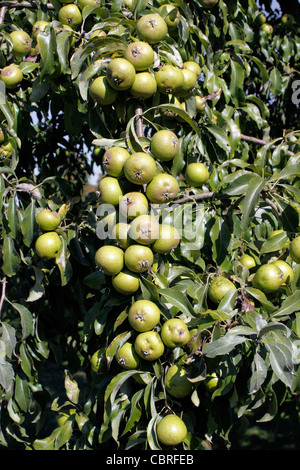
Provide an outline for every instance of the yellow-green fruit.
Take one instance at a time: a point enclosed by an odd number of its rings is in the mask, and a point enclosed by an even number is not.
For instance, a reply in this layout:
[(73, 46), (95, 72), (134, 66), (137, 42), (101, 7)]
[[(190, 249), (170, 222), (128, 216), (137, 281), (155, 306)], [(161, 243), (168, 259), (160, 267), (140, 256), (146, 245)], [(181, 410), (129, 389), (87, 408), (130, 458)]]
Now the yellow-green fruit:
[(48, 259), (52, 259), (57, 257), (62, 244), (62, 242), (59, 236), (56, 232), (46, 232), (38, 237), (35, 244), (35, 248), (38, 255), (42, 258)]
[(13, 49), (12, 51), (14, 55), (19, 56), (24, 56), (29, 54), (31, 50), (32, 42), (32, 40), (28, 33), (22, 30), (18, 29), (19, 30), (13, 30), (10, 34), (10, 38), (13, 44)]
[(251, 256), (247, 254), (243, 254), (239, 259), (239, 261), (242, 265), (250, 270), (251, 269), (256, 266), (256, 264), (255, 259)]
[(126, 161), (130, 155), (126, 148), (116, 146), (112, 146), (112, 147), (106, 150), (103, 156), (102, 161), (102, 165), (105, 172), (109, 175), (117, 178), (123, 176), (124, 172), (123, 168)]
[(112, 88), (116, 90), (121, 91), (128, 90), (132, 85), (134, 81), (136, 73), (134, 66), (130, 62), (123, 58), (117, 57), (119, 58), (113, 58), (109, 63), (106, 70), (106, 75), (109, 83)]
[(183, 67), (191, 70), (196, 74), (197, 78), (199, 78), (201, 74), (202, 69), (201, 69), (200, 65), (196, 62), (192, 61), (186, 61), (183, 63)]
[(98, 374), (102, 374), (106, 372), (107, 370), (107, 361), (105, 353), (105, 348), (104, 348), (96, 350), (91, 357), (90, 361), (92, 370), (96, 373)]
[(149, 214), (144, 214), (137, 217), (132, 221), (129, 233), (130, 237), (138, 243), (144, 245), (149, 245), (153, 243), (158, 239), (159, 235), (159, 227), (160, 225), (157, 219), (153, 216)]
[(105, 176), (100, 180), (98, 184), (98, 188), (100, 192), (100, 199), (102, 203), (110, 204), (114, 206), (118, 205), (123, 195), (123, 191), (120, 185), (119, 179), (114, 177), (109, 176)]
[(297, 237), (293, 239), (290, 245), (289, 254), (293, 261), (297, 263), (298, 264), (300, 264), (300, 236), (297, 236)]
[(261, 12), (260, 11), (255, 20), (255, 21), (258, 25), (262, 25), (262, 24), (266, 23), (267, 19), (265, 15)]
[(224, 296), (229, 290), (236, 289), (236, 288), (232, 281), (223, 276), (216, 276), (212, 282), (209, 287), (208, 294), (209, 297), (211, 301), (217, 304), (221, 301)]
[(118, 351), (115, 356), (115, 358), (119, 365), (125, 369), (129, 370), (138, 368), (138, 367), (140, 363), (140, 358), (136, 352), (133, 345), (129, 342), (125, 342)]
[(213, 391), (217, 388), (219, 381), (219, 379), (216, 373), (214, 372), (210, 373), (212, 374), (207, 374), (205, 380), (204, 379), (204, 384), (207, 389), (212, 392)]
[(291, 266), (286, 262), (282, 260), (277, 260), (272, 263), (275, 265), (280, 269), (283, 275), (283, 283), (286, 283), (284, 284), (289, 285), (292, 281), (294, 276), (294, 272)]
[(139, 275), (127, 269), (123, 269), (121, 272), (116, 275), (112, 277), (112, 285), (116, 291), (117, 291), (125, 295), (129, 295), (134, 293), (138, 290), (140, 286), (139, 281)]
[(147, 361), (154, 361), (160, 357), (164, 352), (165, 347), (163, 342), (160, 336), (157, 332), (153, 331), (147, 331), (145, 332), (139, 333), (135, 340), (134, 346), (137, 353), (141, 358)]
[(156, 429), (157, 433), (158, 440), (163, 444), (167, 446), (174, 446), (178, 445), (183, 442), (187, 435), (187, 429), (185, 424), (183, 420), (179, 417), (173, 414), (169, 414), (162, 418), (159, 422)]
[(12, 65), (5, 66), (1, 71), (0, 77), (3, 82), (4, 82), (7, 89), (13, 89), (15, 88), (22, 82), (23, 78), (23, 73), (18, 66), (12, 64)]
[(206, 183), (209, 178), (209, 172), (205, 165), (203, 163), (199, 162), (194, 162), (189, 164), (188, 165), (186, 169), (185, 176), (185, 177), (187, 184), (195, 187), (199, 187), (203, 184)]
[(177, 27), (180, 21), (180, 13), (178, 9), (173, 5), (169, 4), (163, 4), (165, 5), (161, 5), (158, 9), (158, 12), (164, 19), (168, 27), (168, 30), (171, 31)]
[(32, 33), (35, 38), (37, 38), (38, 34), (41, 32), (45, 31), (47, 27), (48, 27), (50, 23), (46, 21), (40, 20), (35, 22), (32, 28)]
[(41, 229), (47, 231), (52, 231), (56, 229), (60, 223), (61, 221), (59, 214), (48, 209), (43, 209), (36, 215), (36, 220)]
[(131, 326), (137, 331), (142, 332), (151, 330), (159, 323), (161, 312), (159, 308), (155, 303), (151, 301), (146, 299), (142, 299), (134, 302), (130, 308), (128, 314), (128, 320)]
[(177, 398), (181, 398), (186, 396), (190, 394), (193, 389), (193, 385), (188, 379), (188, 375), (186, 370), (183, 366), (173, 364), (168, 370), (166, 374), (165, 383), (166, 389), (170, 395)]
[(176, 94), (179, 97), (184, 97), (191, 93), (195, 87), (197, 82), (197, 75), (191, 69), (187, 68), (182, 68), (181, 71), (183, 75), (183, 82), (180, 88)]
[(0, 149), (0, 158), (6, 158), (12, 156), (13, 151), (13, 147), (11, 142), (9, 141), (5, 141), (1, 144)]
[(163, 40), (168, 33), (168, 27), (164, 19), (157, 13), (149, 13), (141, 16), (137, 22), (136, 27), (136, 31), (138, 36), (140, 40), (147, 42), (150, 44), (154, 44), (158, 43)]
[(95, 255), (95, 262), (97, 266), (101, 268), (104, 274), (111, 275), (115, 275), (119, 273), (123, 269), (124, 263), (124, 253), (122, 249), (116, 246), (110, 245), (104, 245), (98, 249)]
[(64, 25), (67, 25), (74, 29), (76, 29), (82, 22), (82, 15), (80, 10), (77, 5), (72, 3), (73, 4), (68, 4), (64, 6), (59, 10), (58, 14), (58, 18), (60, 22)]
[(140, 72), (136, 74), (135, 79), (129, 91), (132, 96), (143, 99), (148, 99), (156, 93), (157, 89), (157, 83), (153, 75), (149, 72), (145, 71), (146, 72)]
[(124, 222), (119, 222), (113, 227), (112, 232), (112, 238), (116, 240), (117, 244), (123, 249), (125, 250), (130, 246), (131, 242), (129, 235), (130, 224), (128, 224)]
[(180, 143), (179, 139), (175, 133), (167, 129), (163, 129), (154, 133), (151, 142), (151, 151), (155, 158), (162, 161), (168, 161), (173, 159), (178, 153), (180, 149)]
[(164, 323), (161, 329), (161, 337), (165, 345), (171, 348), (180, 347), (184, 346), (191, 338), (189, 330), (186, 323), (182, 319), (178, 318), (173, 318), (164, 322)]
[(258, 289), (265, 293), (271, 293), (277, 291), (283, 283), (283, 272), (273, 263), (265, 264), (259, 267), (254, 276), (252, 283), (253, 287)]
[(112, 88), (109, 83), (106, 76), (99, 76), (93, 81), (89, 87), (89, 94), (99, 105), (104, 106), (113, 104), (115, 102), (118, 95), (118, 91)]
[(173, 250), (177, 247), (180, 242), (181, 237), (179, 232), (174, 226), (167, 224), (161, 224), (159, 227), (159, 234), (157, 240), (153, 243), (152, 248), (155, 252), (162, 254), (166, 254)]
[(206, 106), (206, 100), (202, 97), (198, 95), (195, 96), (196, 106), (196, 110), (198, 113), (202, 113), (205, 110)]

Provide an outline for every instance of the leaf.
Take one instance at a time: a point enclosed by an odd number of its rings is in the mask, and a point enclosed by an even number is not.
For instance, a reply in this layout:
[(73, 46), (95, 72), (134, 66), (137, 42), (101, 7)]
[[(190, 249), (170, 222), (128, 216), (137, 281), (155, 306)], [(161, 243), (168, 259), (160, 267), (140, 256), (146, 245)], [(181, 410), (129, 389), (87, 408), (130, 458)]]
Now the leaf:
[(23, 213), (22, 215), (21, 228), (23, 236), (23, 240), (24, 244), (28, 247), (31, 246), (32, 241), (34, 237), (35, 232), (37, 228), (35, 209), (35, 203), (32, 201), (27, 207)]
[(3, 262), (2, 269), (5, 274), (10, 277), (14, 276), (18, 271), (20, 266), (20, 258), (15, 248), (13, 237), (9, 236), (4, 237), (2, 253), (3, 257)]
[(36, 439), (33, 444), (33, 448), (36, 450), (58, 450), (66, 444), (70, 440), (73, 431), (73, 427), (72, 420), (67, 419), (63, 426), (60, 426), (54, 429), (49, 437), (42, 439)]
[(255, 212), (256, 206), (259, 200), (261, 192), (265, 185), (266, 180), (258, 175), (254, 175), (250, 181), (245, 196), (242, 201), (240, 205), (242, 213), (241, 218), (241, 227), (242, 233), (249, 228), (250, 225)]
[(109, 383), (105, 390), (104, 399), (105, 406), (104, 415), (104, 423), (108, 423), (110, 420), (112, 410), (114, 406), (115, 400), (120, 388), (127, 379), (141, 371), (135, 370), (121, 372), (113, 377), (113, 378)]
[(225, 221), (222, 217), (216, 216), (215, 218), (215, 222), (211, 229), (210, 233), (210, 237), (212, 244), (212, 251), (213, 259), (218, 266), (222, 264), (225, 259), (230, 248), (231, 233)]
[(31, 403), (31, 395), (27, 380), (21, 379), (20, 375), (16, 375), (15, 382), (15, 398), (17, 403), (22, 411), (27, 412)]
[(271, 71), (270, 76), (270, 89), (273, 96), (275, 97), (281, 92), (282, 88), (282, 79), (281, 75), (279, 71), (275, 66)]
[(7, 392), (11, 389), (14, 383), (14, 370), (11, 364), (2, 360), (0, 362), (0, 384), (6, 393)]
[(9, 235), (14, 239), (16, 239), (18, 231), (18, 219), (17, 206), (15, 197), (11, 197), (9, 200), (7, 210), (7, 219), (9, 224), (9, 228), (10, 230)]
[(272, 303), (261, 290), (254, 288), (250, 287), (246, 287), (246, 292), (247, 292), (259, 302), (269, 310), (273, 312), (276, 308)]
[(138, 390), (133, 396), (131, 400), (131, 409), (129, 417), (122, 435), (124, 435), (130, 431), (134, 426), (135, 424), (139, 422), (140, 417), (142, 416), (142, 412), (141, 407), (139, 404), (139, 402), (143, 394), (143, 390)]
[(4, 344), (3, 360), (6, 357), (11, 359), (13, 354), (15, 353), (16, 339), (16, 330), (11, 325), (6, 322), (1, 322), (1, 340)]
[(234, 333), (234, 328), (230, 332), (214, 341), (213, 341), (207, 345), (204, 351), (204, 355), (211, 358), (222, 355), (227, 354), (233, 350), (236, 346), (245, 342), (247, 338), (238, 335)]
[(79, 390), (78, 385), (76, 381), (72, 379), (68, 371), (66, 369), (65, 372), (65, 385), (66, 393), (68, 398), (72, 403), (77, 404), (79, 400)]
[(291, 345), (291, 341), (287, 338), (280, 334), (276, 333), (273, 331), (266, 334), (263, 338), (264, 344), (269, 353), (270, 362), (272, 369), (280, 381), (281, 380), (287, 387), (291, 388), (293, 383), (294, 369), (293, 358), (292, 353), (293, 349)]
[(41, 54), (42, 62), (41, 60), (40, 74), (41, 80), (46, 76), (51, 76), (55, 72), (57, 68), (56, 47), (56, 43), (55, 34), (52, 27), (44, 31), (40, 31), (37, 37), (37, 41), (39, 48), (39, 53)]
[(12, 302), (11, 305), (15, 310), (17, 310), (20, 316), (22, 328), (22, 339), (24, 339), (33, 334), (33, 316), (27, 307), (15, 302)]
[(267, 376), (267, 368), (266, 363), (264, 359), (257, 351), (254, 356), (253, 361), (251, 365), (251, 370), (252, 374), (250, 378), (248, 388), (249, 386), (249, 393), (252, 394), (256, 393), (261, 387), (265, 380)]
[(186, 314), (188, 316), (194, 316), (195, 314), (192, 304), (189, 301), (185, 295), (180, 292), (177, 291), (173, 288), (169, 288), (167, 289), (159, 289), (160, 294), (166, 301), (170, 303), (175, 307), (181, 312)]
[(300, 291), (296, 290), (293, 294), (285, 299), (278, 310), (272, 314), (272, 318), (284, 317), (300, 311)]
[(241, 65), (237, 62), (233, 60), (230, 61), (231, 66), (230, 86), (229, 86), (232, 97), (232, 101), (237, 107), (239, 104), (239, 100), (240, 92), (243, 88), (244, 78), (244, 71)]
[(286, 234), (284, 232), (276, 234), (270, 238), (267, 239), (262, 245), (260, 251), (260, 255), (264, 254), (265, 253), (276, 252), (279, 250), (283, 249), (284, 245), (288, 242), (288, 238)]
[(33, 268), (35, 275), (35, 283), (33, 287), (31, 288), (28, 296), (26, 300), (28, 302), (33, 302), (39, 299), (44, 295), (45, 291), (44, 284), (43, 286), (44, 275), (43, 271), (39, 268), (33, 266)]

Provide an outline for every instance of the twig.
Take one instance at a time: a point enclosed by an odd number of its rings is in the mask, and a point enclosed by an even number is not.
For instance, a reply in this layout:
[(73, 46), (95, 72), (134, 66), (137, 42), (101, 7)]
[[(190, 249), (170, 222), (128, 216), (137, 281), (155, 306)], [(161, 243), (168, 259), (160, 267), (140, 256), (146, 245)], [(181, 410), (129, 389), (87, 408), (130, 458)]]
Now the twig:
[[(1, 3), (2, 7), (15, 8), (38, 8), (38, 7), (37, 3), (33, 1), (34, 2), (25, 1), (21, 2), (13, 1), (2, 1)], [(50, 9), (54, 9), (54, 7), (52, 3), (47, 3), (47, 8)]]
[(4, 20), (4, 18), (6, 11), (6, 7), (4, 6), (2, 6), (0, 10), (0, 24), (3, 24)]
[(143, 137), (144, 134), (143, 129), (143, 122), (142, 117), (143, 111), (141, 106), (139, 105), (138, 104), (135, 111), (136, 121), (136, 131), (138, 138)]
[(7, 283), (6, 276), (2, 279), (1, 283), (2, 281), (2, 292), (0, 300), (0, 312), (1, 314), (3, 304), (5, 299), (6, 285)]
[[(245, 141), (246, 141), (260, 145), (264, 146), (265, 145), (269, 144), (270, 143), (266, 141), (261, 139), (250, 136), (249, 136), (242, 134), (241, 135), (241, 139)], [(295, 154), (291, 151), (287, 150), (287, 152), (289, 155), (293, 155)], [(277, 147), (274, 145), (272, 145), (271, 148), (274, 149)]]
[(181, 204), (198, 200), (207, 199), (214, 197), (214, 196), (218, 194), (214, 192), (203, 192), (205, 193), (200, 193), (195, 195), (191, 195), (178, 199), (179, 200), (170, 201), (170, 204)]

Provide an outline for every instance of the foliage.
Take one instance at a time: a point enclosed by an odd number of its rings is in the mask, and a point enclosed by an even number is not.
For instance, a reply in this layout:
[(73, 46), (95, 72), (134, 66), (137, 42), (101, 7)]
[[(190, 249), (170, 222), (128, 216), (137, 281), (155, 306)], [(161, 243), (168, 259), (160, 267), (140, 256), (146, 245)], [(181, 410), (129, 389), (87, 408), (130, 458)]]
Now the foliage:
[[(17, 63), (23, 73), (22, 84), (0, 96), (1, 127), (5, 132), (5, 144), (11, 143), (13, 151), (6, 153), (1, 146), (1, 242), (2, 266), (0, 387), (1, 393), (1, 446), (34, 449), (161, 449), (156, 433), (157, 421), (169, 411), (182, 416), (187, 426), (188, 434), (181, 447), (194, 450), (211, 449), (221, 440), (230, 449), (230, 432), (235, 423), (254, 412), (258, 422), (274, 421), (285, 403), (292, 400), (297, 414), (299, 390), (300, 266), (289, 257), (289, 242), (299, 234), (300, 181), (299, 132), (296, 125), (299, 107), (293, 98), (293, 85), (299, 78), (299, 30), (296, 23), (288, 29), (277, 18), (272, 36), (263, 32), (255, 21), (260, 11), (254, 1), (220, 1), (212, 10), (204, 10), (196, 0), (169, 2), (181, 13), (179, 25), (154, 47), (156, 56), (152, 72), (165, 62), (181, 68), (186, 60), (193, 60), (202, 66), (202, 72), (194, 89), (178, 103), (172, 94), (155, 93), (150, 99), (137, 99), (127, 91), (119, 92), (113, 105), (98, 106), (89, 93), (89, 87), (95, 76), (104, 75), (111, 57), (122, 57), (127, 45), (135, 39), (137, 19), (147, 13), (156, 12), (163, 1), (134, 0), (130, 7), (119, 0), (88, 5), (83, 8), (81, 26), (74, 31), (63, 28), (58, 19), (61, 2), (40, 0), (21, 7), (5, 2), (2, 10), (0, 66)], [(181, 232), (180, 244), (168, 254), (156, 254), (152, 269), (139, 274), (139, 291), (124, 296), (113, 288), (111, 276), (105, 275), (95, 264), (95, 253), (102, 244), (114, 244), (116, 240), (99, 238), (103, 206), (100, 191), (84, 192), (87, 177), (102, 160), (105, 149), (114, 146), (126, 147), (130, 152), (150, 151), (152, 134), (163, 128), (171, 129), (180, 139), (180, 151), (171, 162), (157, 162), (160, 170), (177, 178), (181, 187), (176, 199), (158, 208), (160, 221), (164, 214)], [(184, 319), (192, 333), (190, 341), (181, 348), (166, 348), (163, 356), (154, 362), (143, 361), (138, 370), (125, 370), (114, 360), (119, 347), (136, 336), (127, 319), (129, 307), (140, 298), (154, 301), (162, 311), (158, 332), (165, 320), (175, 317)], [(54, 412), (76, 409), (62, 425), (56, 427), (45, 437), (42, 429), (46, 419), (48, 394), (41, 382), (43, 367), (54, 358), (65, 371), (66, 402), (58, 396), (51, 405)], [(57, 259), (49, 260), (38, 258), (34, 242), (42, 232), (36, 221), (36, 213), (45, 206), (60, 213), (62, 220), (56, 231), (62, 239), (62, 248)], [(292, 264), (294, 275), (291, 285), (283, 285), (274, 294), (266, 294), (251, 285), (255, 268), (278, 258)], [(194, 392), (187, 398), (174, 400), (165, 390), (165, 374), (172, 363), (182, 364), (188, 369)], [(195, 161), (205, 163), (211, 175), (201, 188), (188, 187), (184, 178), (186, 165)], [(216, 274), (229, 277), (236, 287), (215, 306), (208, 297), (209, 285)], [(14, 56), (10, 32), (17, 28), (27, 31), (33, 40), (31, 54), (21, 58)], [(104, 374), (92, 370), (90, 360), (96, 350), (102, 351)], [(205, 375), (214, 371), (219, 378), (218, 387), (212, 392), (204, 387)], [(256, 267), (250, 270), (238, 262), (244, 252), (255, 258)], [(47, 21), (49, 25), (34, 38), (32, 29), (37, 20)], [(85, 374), (86, 382), (82, 389), (73, 377), (79, 370)], [(197, 112), (196, 95), (205, 97), (205, 111)], [(134, 187), (121, 177), (125, 192)], [(284, 231), (271, 238), (269, 234), (278, 229)], [(103, 36), (92, 35), (97, 30), (105, 32)], [(138, 127), (142, 118), (143, 132)]]

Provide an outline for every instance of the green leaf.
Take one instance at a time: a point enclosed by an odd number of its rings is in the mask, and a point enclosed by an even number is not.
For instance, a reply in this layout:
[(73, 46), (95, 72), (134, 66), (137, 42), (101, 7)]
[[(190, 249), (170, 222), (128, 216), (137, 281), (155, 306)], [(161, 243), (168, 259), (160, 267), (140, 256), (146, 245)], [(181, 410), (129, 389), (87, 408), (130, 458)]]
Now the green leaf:
[(233, 60), (231, 60), (231, 69), (230, 84), (229, 88), (232, 96), (232, 101), (237, 107), (240, 103), (240, 93), (243, 88), (244, 78), (244, 71), (241, 65), (237, 62)]
[(275, 66), (271, 71), (270, 76), (270, 89), (273, 96), (275, 97), (281, 92), (283, 83), (282, 81), (282, 77), (279, 71)]
[(31, 402), (31, 395), (27, 380), (21, 379), (21, 378), (18, 374), (15, 379), (15, 399), (19, 406), (22, 411), (27, 412), (29, 409)]
[(231, 233), (225, 221), (222, 217), (216, 216), (215, 218), (215, 222), (211, 229), (210, 233), (210, 237), (212, 244), (212, 251), (213, 259), (218, 266), (222, 264), (225, 259), (230, 248)]
[(41, 62), (40, 77), (43, 78), (46, 76), (51, 76), (57, 69), (56, 39), (54, 31), (52, 27), (47, 30), (39, 32), (37, 39), (37, 41), (42, 60)]
[(4, 237), (2, 253), (3, 257), (3, 262), (2, 269), (5, 274), (9, 277), (11, 277), (15, 275), (18, 271), (20, 266), (20, 258), (15, 248), (13, 237), (9, 236)]
[(5, 357), (12, 359), (13, 354), (15, 354), (16, 338), (16, 330), (10, 324), (6, 322), (2, 322), (1, 324), (0, 322), (1, 328), (1, 342), (2, 342), (4, 346), (3, 350), (0, 355), (0, 360), (5, 359)]
[(27, 207), (23, 213), (22, 215), (21, 228), (23, 236), (23, 241), (26, 246), (29, 247), (31, 246), (37, 227), (36, 218), (35, 208), (35, 204), (33, 200)]
[(11, 302), (11, 306), (16, 310), (17, 310), (20, 316), (22, 328), (22, 338), (24, 339), (33, 334), (33, 316), (32, 314), (27, 307), (15, 302)]
[(67, 419), (63, 426), (58, 426), (60, 427), (54, 429), (49, 437), (42, 439), (38, 439), (34, 441), (33, 446), (34, 450), (58, 450), (66, 444), (70, 439), (72, 435), (73, 431), (73, 421), (68, 419)]
[(16, 239), (18, 231), (18, 211), (15, 197), (11, 197), (9, 200), (7, 210), (7, 219), (9, 224), (9, 228), (10, 230), (9, 235), (14, 239)]
[(252, 374), (249, 381), (249, 393), (252, 394), (256, 393), (261, 387), (265, 380), (267, 376), (267, 368), (265, 360), (259, 353), (260, 352), (256, 352), (253, 359), (251, 366), (251, 370)]
[(265, 185), (266, 180), (258, 175), (254, 175), (249, 184), (245, 196), (242, 201), (240, 205), (242, 213), (241, 218), (241, 226), (242, 232), (245, 232), (249, 227), (255, 212), (256, 206), (259, 200), (261, 192)]
[(14, 370), (11, 364), (1, 359), (0, 364), (0, 384), (6, 393), (7, 392), (11, 389), (14, 383)]
[(287, 387), (291, 388), (293, 383), (294, 369), (293, 358), (292, 353), (293, 349), (290, 340), (283, 335), (272, 331), (263, 336), (264, 344), (269, 353), (270, 362), (272, 369), (280, 381), (281, 380)]
[(284, 245), (288, 242), (288, 238), (286, 234), (287, 233), (282, 232), (275, 235), (270, 238), (269, 238), (263, 243), (261, 247), (260, 252), (261, 255), (267, 253), (273, 252), (277, 252), (279, 250), (283, 249)]
[(185, 295), (178, 291), (177, 291), (173, 288), (169, 288), (167, 289), (159, 289), (159, 292), (166, 302), (169, 303), (175, 307), (181, 312), (185, 314), (190, 317), (195, 315), (195, 313), (192, 305), (189, 301)]
[(210, 342), (206, 347), (204, 351), (204, 355), (208, 357), (213, 358), (217, 356), (224, 355), (229, 353), (238, 345), (244, 343), (248, 339), (235, 333), (233, 328), (230, 332), (219, 338), (214, 341)]
[(272, 319), (275, 318), (288, 316), (292, 314), (292, 313), (299, 312), (300, 310), (300, 290), (296, 290), (293, 294), (285, 299), (281, 304), (280, 308), (274, 312), (272, 314)]
[(77, 404), (79, 400), (79, 393), (80, 393), (79, 389), (78, 384), (71, 376), (67, 370), (65, 370), (65, 387), (66, 393), (68, 398), (72, 403)]

